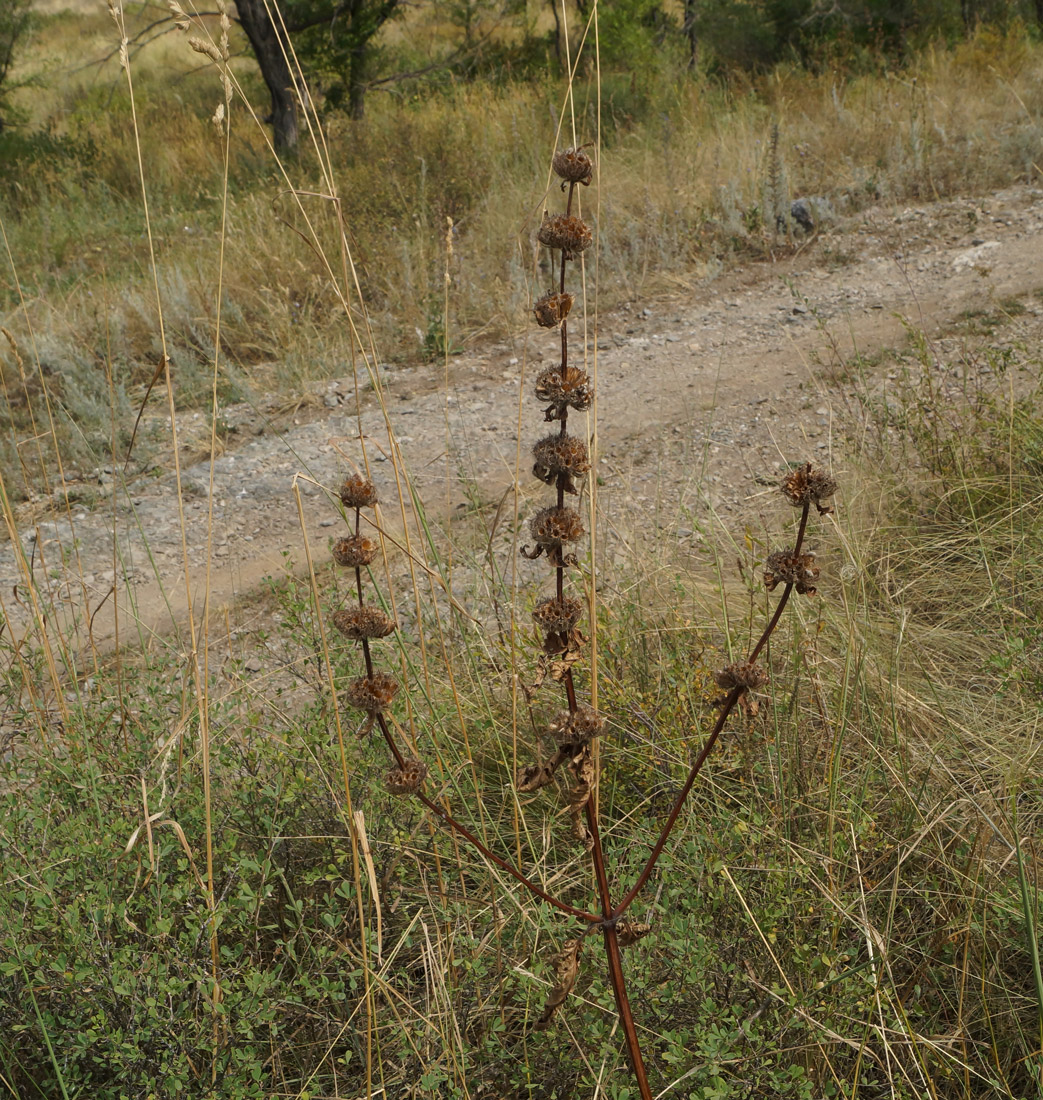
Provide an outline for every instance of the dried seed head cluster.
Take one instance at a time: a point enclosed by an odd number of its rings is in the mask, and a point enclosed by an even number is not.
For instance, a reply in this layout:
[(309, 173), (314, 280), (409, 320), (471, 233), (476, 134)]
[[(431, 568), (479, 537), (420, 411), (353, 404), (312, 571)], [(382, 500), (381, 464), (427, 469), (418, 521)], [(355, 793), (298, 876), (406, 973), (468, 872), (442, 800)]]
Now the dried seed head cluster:
[(815, 553), (809, 552), (796, 554), (791, 550), (779, 550), (770, 554), (766, 563), (763, 581), (770, 592), (779, 584), (793, 584), (798, 594), (814, 595), (816, 591), (815, 583), (820, 573), (820, 569), (815, 563)]
[(807, 503), (814, 503), (820, 514), (827, 514), (833, 510), (830, 506), (823, 504), (824, 500), (830, 498), (836, 493), (837, 482), (823, 470), (815, 467), (809, 462), (790, 471), (781, 482), (780, 489), (793, 506), (799, 507)]
[(535, 393), (538, 400), (550, 403), (550, 407), (546, 410), (545, 419), (549, 421), (563, 419), (569, 408), (583, 412), (591, 406), (593, 399), (593, 389), (587, 372), (577, 368), (567, 367), (564, 372), (557, 368), (551, 368), (540, 373), (536, 378)]
[(537, 512), (530, 522), (530, 532), (538, 545), (549, 546), (578, 540), (585, 533), (581, 518), (576, 510), (566, 507), (547, 507)]
[(521, 552), (532, 560), (544, 554), (556, 572), (556, 595), (540, 602), (533, 612), (534, 621), (545, 633), (533, 692), (547, 680), (562, 684), (568, 700), (568, 709), (561, 712), (547, 730), (558, 746), (553, 759), (523, 769), (517, 776), (517, 788), (526, 793), (551, 784), (557, 769), (566, 762), (574, 780), (567, 796), (572, 835), (589, 849), (594, 845), (593, 834), (584, 820), (597, 779), (590, 741), (600, 733), (605, 723), (592, 707), (577, 704), (573, 667), (580, 659), (584, 638), (578, 624), (584, 607), (580, 601), (563, 593), (564, 568), (578, 564), (575, 554), (565, 554), (564, 547), (585, 535), (579, 511), (564, 506), (565, 494), (577, 494), (576, 480), (591, 471), (591, 457), (586, 441), (567, 432), (568, 411), (589, 409), (595, 393), (587, 372), (568, 366), (568, 314), (575, 300), (565, 290), (567, 263), (592, 244), (592, 231), (572, 210), (577, 186), (592, 182), (593, 160), (580, 148), (568, 148), (555, 154), (553, 166), (568, 194), (565, 214), (545, 213), (537, 237), (542, 244), (559, 251), (559, 287), (538, 300), (534, 312), (537, 323), (548, 328), (560, 325), (561, 365), (539, 373), (535, 387), (536, 398), (546, 404), (545, 421), (558, 421), (560, 429), (539, 439), (533, 447), (533, 476), (556, 489), (556, 503), (538, 510), (528, 523), (535, 548), (523, 547)]
[(541, 439), (533, 446), (534, 465), (533, 472), (536, 477), (548, 484), (556, 482), (559, 477), (563, 479), (562, 486), (565, 492), (575, 495), (576, 489), (572, 479), (589, 471), (590, 467), (588, 447), (584, 441), (566, 434), (552, 434)]
[(419, 793), (428, 774), (428, 766), (416, 758), (405, 760), (401, 766), (397, 766), (386, 773), (385, 778), (385, 785), (389, 793), (396, 795), (406, 795)]
[(558, 326), (569, 314), (574, 303), (574, 295), (564, 292), (556, 292), (550, 291), (537, 300), (532, 308), (537, 324), (546, 328), (553, 328)]
[(542, 224), (537, 232), (537, 239), (543, 244), (552, 249), (561, 249), (566, 259), (572, 258), (577, 254), (586, 250), (593, 243), (592, 230), (581, 218), (571, 215), (552, 215), (545, 213)]
[(358, 474), (354, 474), (345, 479), (340, 488), (339, 494), (342, 502), (347, 508), (357, 508), (370, 507), (376, 504), (378, 500), (375, 488), (372, 482)]
[(371, 714), (380, 714), (389, 708), (398, 690), (398, 682), (386, 673), (375, 671), (372, 675), (356, 679), (347, 688), (346, 699), (349, 704)]
[(377, 546), (374, 541), (359, 535), (351, 535), (337, 540), (332, 546), (332, 556), (337, 564), (345, 567), (358, 568), (370, 565), (376, 556)]
[(563, 544), (576, 541), (584, 535), (583, 524), (578, 512), (570, 508), (551, 506), (539, 510), (530, 521), (530, 533), (536, 544), (534, 552), (523, 547), (523, 553), (530, 558), (539, 557), (541, 553), (547, 553), (552, 564), (558, 567), (565, 564), (562, 549)]
[(336, 629), (351, 640), (378, 639), (386, 637), (396, 629), (396, 623), (379, 608), (361, 605), (355, 607), (339, 610), (332, 615), (332, 622)]
[(567, 596), (561, 598), (553, 597), (542, 600), (533, 611), (533, 619), (538, 626), (550, 633), (561, 635), (569, 634), (576, 626), (583, 611), (583, 606), (580, 600)]
[(574, 711), (563, 711), (551, 726), (549, 731), (560, 749), (570, 748), (574, 752), (582, 745), (599, 735), (604, 730), (605, 720), (595, 709), (589, 706), (581, 705)]
[(728, 665), (714, 674), (714, 679), (718, 687), (723, 690), (730, 691), (736, 688), (742, 688), (748, 691), (756, 691), (767, 683), (767, 674), (762, 667), (752, 662), (741, 662)]
[(555, 153), (552, 163), (553, 170), (563, 182), (563, 190), (566, 183), (575, 183), (587, 186), (592, 182), (594, 165), (591, 157), (581, 148), (570, 148)]

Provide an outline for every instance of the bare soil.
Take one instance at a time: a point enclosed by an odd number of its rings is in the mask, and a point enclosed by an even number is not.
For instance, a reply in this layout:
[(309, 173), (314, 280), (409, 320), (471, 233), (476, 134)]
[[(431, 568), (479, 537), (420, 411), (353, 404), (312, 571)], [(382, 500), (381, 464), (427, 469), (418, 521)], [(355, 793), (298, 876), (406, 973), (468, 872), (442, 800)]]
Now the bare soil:
[[(597, 372), (599, 505), (609, 532), (669, 521), (672, 538), (699, 540), (682, 521), (686, 511), (711, 510), (727, 525), (739, 526), (759, 509), (770, 482), (787, 463), (810, 458), (843, 466), (837, 426), (851, 427), (850, 381), (853, 371), (885, 397), (894, 380), (885, 351), (907, 345), (911, 329), (925, 333), (938, 374), (938, 393), (957, 399), (959, 358), (979, 318), (988, 319), (988, 336), (1032, 347), (1042, 335), (1043, 191), (1017, 187), (985, 196), (897, 209), (874, 208), (823, 230), (772, 262), (734, 263), (722, 278), (603, 314), (586, 348), (587, 368)], [(291, 406), (274, 400), (224, 410), (223, 452), (212, 462), (199, 458), (199, 440), (206, 439), (204, 414), (182, 414), (178, 432), (197, 449), (181, 470), (189, 580), (187, 586), (174, 473), (126, 482), (104, 469), (68, 486), (70, 499), (24, 505), (20, 519), (22, 566), (12, 542), (0, 546), (1, 607), (14, 633), (25, 630), (33, 610), (25, 573), (30, 569), (49, 612), (104, 649), (114, 644), (118, 605), (120, 638), (163, 636), (187, 618), (190, 593), (197, 618), (208, 590), (210, 614), (227, 611), (234, 623), (268, 574), (280, 574), (288, 551), (299, 569), (305, 561), (304, 538), (319, 563), (343, 523), (323, 487), (333, 490), (360, 454), (353, 382), (333, 379)], [(443, 365), (420, 364), (381, 375), (383, 400), (408, 470), (436, 525), (475, 503), (494, 509), (517, 480), (525, 516), (539, 488), (529, 475), (529, 447), (547, 429), (530, 388), (538, 370), (557, 361), (558, 333), (534, 329), (525, 346), (494, 345), (451, 361), (447, 401)], [(381, 403), (369, 388), (362, 400), (361, 428), (367, 439), (388, 449)], [(371, 472), (385, 501), (396, 499), (395, 464), (371, 446)], [(582, 316), (571, 321), (572, 361), (583, 357)], [(384, 509), (392, 534), (398, 508)], [(150, 405), (161, 408), (166, 396), (154, 393)], [(303, 502), (303, 532), (293, 484)]]

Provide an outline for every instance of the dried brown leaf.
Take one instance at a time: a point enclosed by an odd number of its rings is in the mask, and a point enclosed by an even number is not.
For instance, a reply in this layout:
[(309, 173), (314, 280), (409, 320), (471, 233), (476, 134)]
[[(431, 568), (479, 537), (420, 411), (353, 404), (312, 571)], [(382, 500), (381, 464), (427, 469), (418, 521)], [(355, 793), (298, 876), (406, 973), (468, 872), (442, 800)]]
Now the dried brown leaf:
[(573, 988), (577, 979), (579, 970), (579, 958), (582, 948), (582, 939), (577, 938), (567, 941), (553, 959), (554, 975), (554, 982), (546, 1000), (542, 1013), (534, 1026), (536, 1030), (543, 1030), (548, 1027), (557, 1010), (564, 1002)]
[(651, 926), (647, 923), (623, 919), (617, 926), (617, 934), (620, 947), (629, 947), (647, 935), (651, 932)]

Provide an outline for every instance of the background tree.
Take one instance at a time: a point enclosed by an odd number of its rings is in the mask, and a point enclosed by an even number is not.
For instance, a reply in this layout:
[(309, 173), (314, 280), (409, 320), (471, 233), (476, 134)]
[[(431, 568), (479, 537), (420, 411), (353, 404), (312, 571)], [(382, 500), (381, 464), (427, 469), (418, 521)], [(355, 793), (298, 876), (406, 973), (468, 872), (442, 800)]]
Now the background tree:
[(273, 0), (236, 0), (239, 18), (271, 97), (271, 119), (275, 148), (282, 154), (296, 149), (299, 136), (298, 111), (304, 92), (287, 58), (297, 55), (309, 75), (320, 75), (328, 105), (336, 107), (346, 102), (349, 115), (357, 120), (363, 118), (367, 77), (371, 74), (376, 35), (398, 9), (401, 0), (290, 0), (278, 9)]
[(6, 116), (8, 112), (7, 95), (11, 91), (10, 76), (17, 49), (29, 30), (31, 17), (31, 0), (0, 0), (0, 132), (4, 128)]

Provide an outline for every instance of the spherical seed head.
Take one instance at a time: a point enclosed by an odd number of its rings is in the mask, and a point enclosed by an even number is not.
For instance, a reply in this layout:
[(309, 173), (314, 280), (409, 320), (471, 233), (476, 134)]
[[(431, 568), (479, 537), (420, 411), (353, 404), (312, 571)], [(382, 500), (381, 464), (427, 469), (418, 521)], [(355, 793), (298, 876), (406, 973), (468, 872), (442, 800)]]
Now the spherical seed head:
[(831, 513), (832, 508), (821, 503), (835, 494), (837, 487), (837, 482), (823, 470), (815, 467), (810, 462), (798, 468), (791, 470), (783, 479), (780, 486), (782, 492), (793, 506), (799, 507), (814, 502), (820, 514)]
[(359, 606), (340, 610), (333, 614), (332, 621), (335, 628), (351, 640), (378, 639), (386, 637), (396, 629), (396, 623), (380, 609), (368, 606)]
[(534, 462), (533, 475), (547, 484), (553, 484), (560, 476), (564, 475), (563, 487), (566, 492), (575, 494), (576, 490), (572, 478), (586, 473), (590, 468), (588, 447), (583, 440), (567, 435), (553, 434), (540, 439), (533, 447)]
[(332, 546), (332, 556), (337, 564), (345, 567), (358, 568), (368, 565), (374, 560), (377, 550), (377, 546), (375, 542), (363, 536), (353, 535), (338, 539)]
[(562, 250), (567, 258), (584, 251), (592, 244), (592, 231), (581, 218), (571, 215), (552, 215), (545, 213), (542, 224), (537, 232), (537, 239), (549, 248)]
[(389, 708), (398, 690), (398, 683), (393, 677), (381, 672), (374, 672), (371, 677), (361, 677), (350, 684), (346, 693), (346, 699), (349, 704), (371, 714), (377, 714)]
[(538, 546), (551, 547), (578, 540), (585, 533), (581, 518), (575, 510), (565, 507), (560, 508), (552, 506), (539, 510), (530, 521), (530, 530), (532, 537)]
[(770, 592), (779, 584), (793, 584), (798, 594), (814, 595), (816, 591), (815, 583), (820, 573), (820, 569), (815, 563), (815, 553), (796, 554), (793, 550), (780, 550), (770, 554), (765, 565), (764, 582)]
[(743, 662), (728, 665), (714, 674), (716, 685), (727, 692), (739, 687), (749, 691), (757, 690), (767, 682), (767, 675), (764, 669), (755, 663), (747, 662)]
[(551, 368), (540, 373), (536, 380), (535, 393), (538, 400), (551, 403), (546, 413), (546, 420), (560, 420), (566, 408), (570, 407), (578, 411), (583, 411), (589, 408), (593, 400), (594, 392), (588, 374), (581, 369), (568, 367), (563, 374), (558, 368)]
[(605, 721), (595, 709), (589, 706), (579, 706), (575, 712), (562, 711), (551, 726), (549, 731), (560, 750), (568, 746), (578, 746), (584, 744), (601, 733), (604, 729)]
[(546, 468), (551, 475), (564, 474), (578, 476), (588, 472), (590, 468), (588, 447), (583, 440), (569, 435), (551, 434), (539, 440), (533, 447), (533, 455), (537, 465)]
[(579, 600), (566, 595), (559, 600), (556, 596), (542, 600), (533, 611), (533, 618), (538, 627), (552, 633), (566, 635), (576, 626), (583, 612), (583, 605)]
[(589, 185), (593, 176), (593, 162), (591, 157), (580, 148), (570, 148), (555, 153), (552, 163), (554, 172), (565, 182)]
[(428, 773), (427, 765), (418, 759), (413, 758), (387, 772), (385, 776), (385, 784), (389, 793), (396, 795), (406, 795), (418, 793), (421, 789)]
[(533, 312), (538, 325), (542, 327), (552, 328), (558, 326), (568, 315), (574, 303), (574, 296), (566, 292), (560, 293), (551, 291), (541, 297), (534, 303)]
[(358, 509), (375, 505), (378, 499), (374, 485), (371, 481), (357, 474), (353, 474), (346, 478), (340, 488), (340, 497), (345, 507)]

